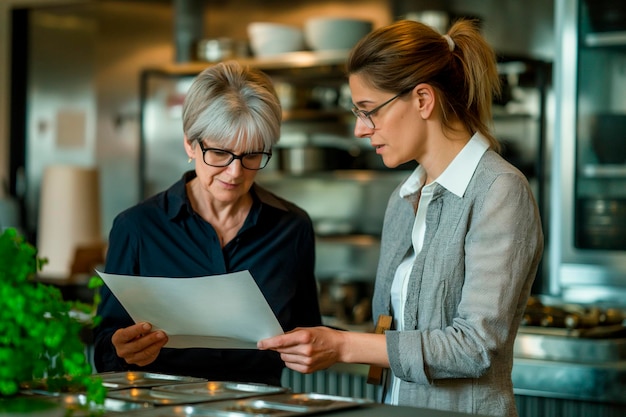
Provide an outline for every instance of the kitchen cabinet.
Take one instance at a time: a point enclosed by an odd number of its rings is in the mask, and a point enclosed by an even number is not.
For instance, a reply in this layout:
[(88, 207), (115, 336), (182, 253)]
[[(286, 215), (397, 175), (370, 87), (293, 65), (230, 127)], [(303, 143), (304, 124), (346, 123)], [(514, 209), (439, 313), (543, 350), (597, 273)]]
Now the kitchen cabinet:
[(551, 293), (572, 301), (594, 303), (623, 303), (626, 298), (626, 158), (626, 64), (626, 7), (623, 2), (571, 0), (558, 0), (557, 5), (558, 66), (555, 70), (556, 96), (558, 101), (553, 159), (551, 207), (552, 212), (550, 257), (551, 269)]

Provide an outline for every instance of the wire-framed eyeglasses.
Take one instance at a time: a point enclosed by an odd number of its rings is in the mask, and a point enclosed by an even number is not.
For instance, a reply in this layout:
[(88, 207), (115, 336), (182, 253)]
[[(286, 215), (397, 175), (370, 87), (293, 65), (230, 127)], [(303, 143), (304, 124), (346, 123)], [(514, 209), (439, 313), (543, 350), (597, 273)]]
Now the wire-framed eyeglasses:
[(388, 100), (371, 110), (367, 111), (359, 109), (355, 106), (351, 109), (353, 114), (364, 123), (367, 127), (371, 129), (375, 128), (374, 120), (370, 117), (381, 109), (396, 99), (412, 90), (414, 88), (409, 88), (411, 89), (404, 90), (392, 97)]
[(229, 165), (236, 159), (240, 160), (243, 168), (250, 170), (259, 170), (265, 168), (271, 158), (272, 154), (271, 152), (255, 152), (245, 153), (238, 155), (230, 151), (218, 148), (205, 148), (202, 142), (199, 142), (200, 148), (203, 154), (203, 160), (205, 164), (215, 167), (225, 167)]

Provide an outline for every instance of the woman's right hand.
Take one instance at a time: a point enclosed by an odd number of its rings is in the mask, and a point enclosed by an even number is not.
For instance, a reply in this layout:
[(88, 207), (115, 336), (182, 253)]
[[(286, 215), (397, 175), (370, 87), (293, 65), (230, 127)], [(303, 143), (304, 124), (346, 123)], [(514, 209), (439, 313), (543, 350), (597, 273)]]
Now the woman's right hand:
[(144, 366), (153, 362), (157, 357), (162, 347), (167, 343), (168, 339), (167, 335), (162, 331), (152, 331), (152, 327), (150, 323), (143, 322), (124, 328), (117, 330), (112, 337), (112, 342), (116, 350), (117, 355), (129, 364)]

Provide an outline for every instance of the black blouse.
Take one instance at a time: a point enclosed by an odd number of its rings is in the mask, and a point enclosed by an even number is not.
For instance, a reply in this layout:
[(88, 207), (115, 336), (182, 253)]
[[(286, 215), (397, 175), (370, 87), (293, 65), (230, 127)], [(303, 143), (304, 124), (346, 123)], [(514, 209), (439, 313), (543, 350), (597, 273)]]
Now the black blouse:
[[(186, 278), (249, 270), (285, 331), (298, 327), (321, 325), (321, 321), (314, 270), (315, 258), (315, 239), (311, 220), (304, 210), (255, 184), (252, 188), (253, 206), (238, 235), (223, 248), (213, 227), (193, 211), (185, 190), (185, 184), (196, 176), (191, 170), (168, 189), (120, 213), (115, 219), (110, 233), (105, 272), (117, 274)], [(102, 301), (98, 309), (102, 321), (95, 331), (95, 363), (97, 372), (131, 370), (139, 370), (220, 380), (266, 383), (279, 386), (283, 364), (276, 352), (255, 350), (194, 348), (190, 349), (163, 349), (156, 361), (144, 367), (131, 366), (117, 356), (111, 341), (112, 334), (118, 329), (132, 325), (133, 321), (106, 285), (101, 291)]]

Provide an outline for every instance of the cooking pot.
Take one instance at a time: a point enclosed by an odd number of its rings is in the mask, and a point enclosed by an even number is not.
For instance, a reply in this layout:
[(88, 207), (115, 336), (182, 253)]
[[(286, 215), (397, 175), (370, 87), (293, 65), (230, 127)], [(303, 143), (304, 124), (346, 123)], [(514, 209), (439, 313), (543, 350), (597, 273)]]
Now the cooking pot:
[(198, 59), (202, 61), (213, 62), (217, 62), (229, 59), (235, 57), (235, 41), (230, 38), (217, 38), (213, 39), (204, 39), (198, 42), (197, 55)]
[(325, 168), (325, 158), (324, 151), (322, 148), (311, 146), (302, 146), (300, 147), (296, 147), (284, 148), (279, 150), (280, 160), (280, 168), (285, 172), (293, 174), (300, 174), (320, 171)]

